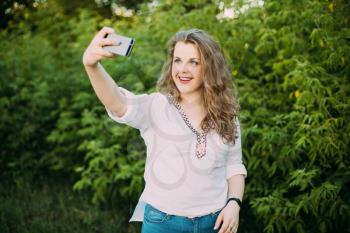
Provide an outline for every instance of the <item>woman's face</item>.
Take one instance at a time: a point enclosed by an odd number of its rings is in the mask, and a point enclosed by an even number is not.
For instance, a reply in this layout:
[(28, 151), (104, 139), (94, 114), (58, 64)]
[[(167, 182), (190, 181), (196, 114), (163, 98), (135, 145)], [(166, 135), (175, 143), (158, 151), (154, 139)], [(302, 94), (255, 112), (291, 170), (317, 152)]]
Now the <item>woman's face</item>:
[(203, 80), (202, 75), (202, 66), (200, 58), (200, 55), (199, 51), (195, 45), (191, 43), (177, 42), (175, 46), (174, 51), (172, 65), (172, 78), (181, 94), (181, 95), (186, 94), (192, 94), (198, 92), (200, 92), (200, 88), (202, 84)]

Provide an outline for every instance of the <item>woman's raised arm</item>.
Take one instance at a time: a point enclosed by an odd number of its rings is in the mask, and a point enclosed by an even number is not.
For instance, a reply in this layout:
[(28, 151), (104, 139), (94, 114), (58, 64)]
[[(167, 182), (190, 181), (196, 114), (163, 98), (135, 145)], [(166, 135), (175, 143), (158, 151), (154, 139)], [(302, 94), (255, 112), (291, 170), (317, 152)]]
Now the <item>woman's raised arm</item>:
[(108, 27), (104, 27), (97, 33), (85, 51), (83, 57), (83, 62), (84, 66), (94, 90), (97, 96), (106, 108), (113, 112), (116, 116), (120, 117), (124, 115), (127, 109), (126, 98), (120, 91), (118, 86), (110, 76), (99, 62), (99, 61), (103, 59), (112, 58), (116, 57), (116, 55), (105, 50), (101, 47), (108, 45), (113, 45), (116, 43), (112, 40), (103, 37), (108, 33), (115, 33), (113, 29)]

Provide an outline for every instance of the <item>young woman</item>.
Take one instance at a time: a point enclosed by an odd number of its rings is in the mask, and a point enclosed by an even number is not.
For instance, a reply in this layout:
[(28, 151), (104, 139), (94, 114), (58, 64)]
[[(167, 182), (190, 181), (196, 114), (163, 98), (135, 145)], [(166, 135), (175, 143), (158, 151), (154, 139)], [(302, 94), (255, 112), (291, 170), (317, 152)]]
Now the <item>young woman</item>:
[(170, 41), (168, 59), (165, 64), (160, 78), (157, 83), (158, 93), (137, 95), (117, 85), (98, 61), (116, 56), (101, 48), (106, 45), (113, 45), (115, 42), (103, 37), (108, 33), (115, 33), (112, 28), (103, 27), (94, 38), (83, 55), (83, 63), (92, 85), (98, 97), (106, 108), (108, 115), (115, 121), (139, 129), (147, 148), (147, 153), (144, 178), (145, 187), (130, 221), (143, 221), (142, 233), (172, 233), (191, 232), (206, 233), (217, 232), (222, 233), (237, 232), (240, 207), (244, 191), (246, 169), (242, 162), (242, 158), (239, 123), (238, 119), (239, 109), (229, 69), (219, 46), (206, 32), (196, 29), (178, 32)]

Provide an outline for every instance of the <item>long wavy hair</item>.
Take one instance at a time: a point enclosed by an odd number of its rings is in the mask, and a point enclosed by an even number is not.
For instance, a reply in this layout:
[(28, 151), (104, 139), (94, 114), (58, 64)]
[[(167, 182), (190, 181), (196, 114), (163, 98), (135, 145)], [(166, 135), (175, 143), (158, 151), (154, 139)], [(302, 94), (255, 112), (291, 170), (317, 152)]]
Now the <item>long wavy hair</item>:
[(237, 127), (235, 119), (239, 114), (239, 105), (237, 99), (237, 91), (232, 79), (231, 73), (220, 47), (205, 31), (198, 29), (191, 29), (189, 30), (179, 31), (174, 37), (169, 40), (168, 45), (168, 56), (162, 70), (161, 76), (157, 83), (157, 90), (164, 94), (170, 93), (179, 103), (181, 100), (181, 95), (172, 78), (172, 67), (174, 50), (176, 43), (181, 42), (194, 44), (198, 48), (200, 55), (202, 68), (203, 82), (201, 89), (201, 98), (207, 113), (200, 125), (202, 130), (214, 129), (221, 137), (224, 143), (229, 143), (234, 144), (237, 137)]

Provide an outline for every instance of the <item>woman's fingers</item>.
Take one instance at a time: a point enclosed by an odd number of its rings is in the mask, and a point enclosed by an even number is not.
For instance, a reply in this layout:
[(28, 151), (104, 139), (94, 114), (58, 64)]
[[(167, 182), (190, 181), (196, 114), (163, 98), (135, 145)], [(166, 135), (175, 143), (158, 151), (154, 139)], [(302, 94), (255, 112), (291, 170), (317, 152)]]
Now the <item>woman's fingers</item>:
[[(236, 233), (238, 228), (238, 224), (236, 223), (232, 223), (228, 224), (228, 225), (225, 231), (223, 232), (226, 233)], [(233, 227), (230, 227), (231, 226)]]
[(114, 29), (109, 27), (103, 27), (95, 36), (93, 39), (91, 44), (97, 45), (102, 47), (102, 46), (106, 45), (110, 45), (111, 44), (113, 40), (105, 38), (105, 35), (108, 34), (115, 34)]
[(117, 56), (116, 55), (110, 52), (105, 50), (102, 48), (96, 48), (96, 54), (100, 56), (101, 56), (101, 58), (105, 57), (110, 58)]
[(228, 231), (229, 233), (228, 225), (229, 225), (227, 221), (224, 221), (221, 227), (219, 232), (217, 233), (226, 233)]
[(105, 38), (98, 41), (98, 46), (101, 47), (110, 45), (114, 45), (116, 44), (114, 40)]
[(237, 232), (238, 228), (239, 223), (238, 225), (238, 223), (234, 225), (233, 230), (232, 232), (235, 233)]
[(105, 27), (107, 26), (103, 27), (97, 34), (97, 36), (99, 39), (103, 39), (106, 34), (110, 34), (115, 33), (114, 29), (110, 27)]
[(217, 227), (219, 227), (223, 217), (223, 212), (220, 212), (220, 213), (217, 218), (215, 223), (214, 228), (215, 230), (219, 228)]
[(88, 47), (85, 51), (83, 55), (83, 61), (84, 65), (91, 66), (93, 66), (97, 64), (101, 59), (106, 58), (111, 58), (116, 57), (116, 55), (103, 49), (104, 46), (113, 45), (115, 45), (115, 41), (111, 39), (105, 38), (103, 37), (107, 34), (111, 33), (115, 33), (113, 28), (107, 27), (103, 27), (95, 36)]
[(222, 211), (217, 218), (216, 222), (215, 223), (214, 229), (217, 229), (220, 225), (221, 222), (223, 222), (222, 226), (221, 224), (221, 228), (220, 228), (218, 233), (226, 233), (226, 232), (228, 229), (228, 223), (227, 219), (225, 222), (224, 217), (224, 212)]

